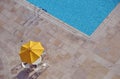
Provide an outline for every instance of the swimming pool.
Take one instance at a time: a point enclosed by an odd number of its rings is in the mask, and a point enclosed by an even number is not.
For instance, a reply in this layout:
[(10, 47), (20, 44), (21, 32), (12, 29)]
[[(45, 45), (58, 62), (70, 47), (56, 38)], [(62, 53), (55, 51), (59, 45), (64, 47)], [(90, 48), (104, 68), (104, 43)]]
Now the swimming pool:
[(61, 20), (66, 23), (79, 30), (84, 33), (88, 35), (91, 35), (102, 22), (108, 15), (116, 6), (120, 1), (120, 0), (28, 0), (28, 1), (36, 6), (44, 9), (48, 11), (47, 12)]

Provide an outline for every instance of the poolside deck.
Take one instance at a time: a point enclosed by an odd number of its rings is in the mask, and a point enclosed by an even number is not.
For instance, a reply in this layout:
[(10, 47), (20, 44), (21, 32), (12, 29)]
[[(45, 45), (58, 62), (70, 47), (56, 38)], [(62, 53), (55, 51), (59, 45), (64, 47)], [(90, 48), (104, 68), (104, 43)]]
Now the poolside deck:
[[(87, 36), (70, 27), (66, 24), (54, 18), (48, 14), (41, 10), (31, 5), (24, 0), (0, 0), (0, 55), (0, 79), (14, 79), (16, 73), (12, 73), (11, 70), (13, 68), (20, 63), (20, 59), (18, 54), (19, 52), (20, 46), (24, 43), (30, 40), (39, 41), (41, 41), (48, 55), (47, 60), (47, 61), (50, 65), (50, 67), (37, 78), (40, 79), (120, 79), (120, 4), (117, 5), (117, 6), (112, 12), (103, 22), (98, 28), (91, 36)], [(17, 79), (26, 79), (26, 75), (22, 75), (22, 76)]]

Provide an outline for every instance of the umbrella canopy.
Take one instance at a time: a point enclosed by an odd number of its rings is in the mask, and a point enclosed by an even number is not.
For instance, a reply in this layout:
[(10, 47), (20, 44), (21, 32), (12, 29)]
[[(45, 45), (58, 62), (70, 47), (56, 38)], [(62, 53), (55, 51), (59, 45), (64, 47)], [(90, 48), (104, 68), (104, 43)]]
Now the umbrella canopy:
[(29, 41), (29, 42), (21, 46), (21, 49), (19, 54), (22, 61), (23, 62), (25, 62), (31, 64), (37, 60), (39, 57), (40, 59), (40, 57), (42, 54), (44, 50), (44, 49), (40, 42)]

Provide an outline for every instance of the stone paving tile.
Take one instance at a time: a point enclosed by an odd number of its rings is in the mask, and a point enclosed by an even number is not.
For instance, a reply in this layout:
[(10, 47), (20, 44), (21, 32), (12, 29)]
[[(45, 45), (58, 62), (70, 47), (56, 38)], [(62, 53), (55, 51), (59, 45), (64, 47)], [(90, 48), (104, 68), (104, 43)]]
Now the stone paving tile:
[(119, 49), (120, 45), (117, 43), (120, 39), (119, 34), (117, 34), (114, 36), (115, 37), (109, 40), (104, 41), (104, 43), (99, 43), (99, 45), (97, 45), (95, 49), (95, 53), (96, 53), (102, 57), (113, 63), (115, 63), (120, 57)]
[(41, 30), (40, 28), (34, 28), (33, 32), (37, 35), (40, 35), (38, 34), (42, 31)]
[(71, 79), (87, 79), (87, 75), (86, 77), (87, 73), (85, 72), (86, 71), (81, 68), (79, 68), (77, 69), (76, 70), (71, 76)]
[(1, 4), (0, 7), (0, 14), (3, 10), (4, 8)]
[(4, 75), (1, 75), (0, 73), (0, 78), (3, 79), (4, 79)]
[(1, 27), (6, 23), (4, 21), (0, 20), (0, 27)]
[(120, 76), (116, 75), (111, 79), (120, 79)]
[(2, 71), (4, 67), (3, 66), (2, 60), (0, 58), (0, 71)]
[(88, 79), (103, 79), (105, 75), (106, 75), (109, 70), (106, 68), (102, 66), (98, 63), (92, 60), (88, 59), (81, 65), (79, 66), (81, 67), (86, 71), (87, 75), (86, 74), (87, 78)]

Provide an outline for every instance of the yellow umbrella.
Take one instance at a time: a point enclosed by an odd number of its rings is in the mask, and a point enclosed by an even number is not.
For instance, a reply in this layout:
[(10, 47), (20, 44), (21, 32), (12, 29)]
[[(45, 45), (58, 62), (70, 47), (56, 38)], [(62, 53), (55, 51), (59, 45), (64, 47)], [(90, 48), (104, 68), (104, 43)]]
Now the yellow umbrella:
[(40, 59), (40, 57), (42, 54), (44, 50), (44, 49), (41, 44), (42, 43), (38, 42), (29, 41), (29, 42), (21, 46), (20, 54), (19, 54), (22, 61), (23, 62), (25, 62), (31, 64), (37, 60), (39, 57)]

